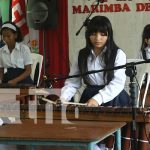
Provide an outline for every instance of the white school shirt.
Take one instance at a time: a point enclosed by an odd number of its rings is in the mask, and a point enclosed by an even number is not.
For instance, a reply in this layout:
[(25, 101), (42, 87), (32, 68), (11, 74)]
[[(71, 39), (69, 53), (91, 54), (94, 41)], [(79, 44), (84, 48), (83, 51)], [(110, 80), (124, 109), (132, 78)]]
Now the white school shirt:
[[(149, 46), (144, 49), (146, 52), (146, 59), (150, 59), (150, 46)], [(143, 55), (141, 51), (140, 52), (138, 58), (143, 59)]]
[(0, 49), (0, 68), (11, 68), (9, 67), (16, 68), (20, 68), (24, 69), (26, 64), (27, 65), (32, 64), (32, 59), (30, 50), (28, 46), (22, 43), (19, 43), (17, 41), (15, 47), (11, 53), (10, 52), (7, 45), (6, 45), (1, 48)]
[(149, 46), (145, 48), (146, 54), (146, 58), (149, 59), (150, 59), (150, 46)]
[[(104, 89), (99, 90), (98, 94), (94, 95), (92, 98), (96, 100), (100, 106), (103, 102), (104, 103), (108, 102), (114, 99), (124, 88), (125, 83), (126, 79), (125, 69), (123, 68), (114, 71), (114, 77), (110, 83), (103, 88)], [(65, 101), (70, 101), (71, 99), (75, 94), (77, 90), (77, 89), (81, 87), (81, 79), (83, 78), (80, 77), (76, 78), (71, 78), (66, 80), (65, 83), (64, 87), (61, 90), (61, 94), (60, 98), (62, 102)], [(101, 58), (102, 54), (102, 53), (97, 56), (97, 57), (95, 56), (93, 50), (92, 52), (88, 58), (88, 71), (93, 70), (100, 70), (104, 68), (104, 64)], [(104, 85), (103, 76), (103, 72), (99, 72), (99, 73), (90, 74), (89, 76), (90, 80), (91, 80), (90, 85)], [(126, 54), (120, 49), (118, 49), (118, 50), (114, 66), (126, 65)], [(76, 58), (71, 67), (69, 75), (71, 76), (72, 75), (80, 74), (80, 72), (78, 66), (78, 58)]]

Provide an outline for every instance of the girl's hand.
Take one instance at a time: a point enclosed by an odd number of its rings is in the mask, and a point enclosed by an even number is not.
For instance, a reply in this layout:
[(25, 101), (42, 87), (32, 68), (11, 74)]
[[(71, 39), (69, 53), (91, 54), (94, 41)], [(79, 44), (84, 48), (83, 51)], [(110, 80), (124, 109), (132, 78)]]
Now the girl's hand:
[(8, 83), (11, 84), (16, 85), (18, 83), (14, 80), (9, 80)]
[(97, 101), (94, 99), (92, 98), (88, 100), (87, 105), (87, 106), (92, 107), (98, 107), (99, 105)]

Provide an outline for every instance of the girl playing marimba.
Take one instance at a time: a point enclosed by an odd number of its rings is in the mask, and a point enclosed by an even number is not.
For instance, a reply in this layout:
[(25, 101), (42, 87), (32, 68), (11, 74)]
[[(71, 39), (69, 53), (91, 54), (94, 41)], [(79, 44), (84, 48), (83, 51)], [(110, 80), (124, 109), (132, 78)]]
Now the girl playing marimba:
[[(96, 70), (107, 69), (126, 64), (126, 55), (115, 43), (113, 37), (113, 32), (111, 23), (107, 17), (103, 16), (94, 16), (90, 21), (87, 27), (85, 34), (86, 42), (86, 46), (80, 50), (78, 56), (72, 64), (69, 75), (83, 74), (87, 72), (92, 70)], [(127, 93), (125, 92), (124, 87), (126, 79), (125, 69), (119, 69), (117, 70), (106, 70), (103, 72), (94, 73), (85, 75), (77, 78), (70, 78), (65, 81), (65, 84), (61, 91), (60, 100), (61, 98), (62, 103), (66, 101), (70, 101), (75, 94), (77, 90), (81, 87), (82, 79), (87, 86), (83, 92), (82, 97), (81, 95), (80, 103), (87, 103), (88, 106), (119, 106), (121, 107), (130, 105), (130, 99)]]

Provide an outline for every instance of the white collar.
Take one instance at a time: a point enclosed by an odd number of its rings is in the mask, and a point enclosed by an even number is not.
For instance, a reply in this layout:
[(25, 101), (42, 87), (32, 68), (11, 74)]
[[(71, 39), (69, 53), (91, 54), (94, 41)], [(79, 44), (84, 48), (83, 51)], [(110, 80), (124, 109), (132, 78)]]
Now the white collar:
[(150, 46), (147, 46), (145, 49), (145, 51), (150, 52)]

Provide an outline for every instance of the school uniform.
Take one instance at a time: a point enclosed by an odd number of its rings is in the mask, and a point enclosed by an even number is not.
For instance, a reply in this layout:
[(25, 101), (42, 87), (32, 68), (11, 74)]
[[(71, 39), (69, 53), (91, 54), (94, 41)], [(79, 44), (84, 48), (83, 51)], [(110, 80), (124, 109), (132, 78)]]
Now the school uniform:
[[(91, 98), (95, 99), (99, 105), (110, 106), (126, 106), (130, 105), (130, 99), (127, 93), (125, 92), (124, 87), (126, 79), (125, 69), (123, 68), (124, 69), (119, 69), (114, 71), (114, 78), (110, 81), (108, 85), (104, 83), (103, 76), (103, 72), (94, 73), (88, 75), (88, 83), (85, 83), (87, 86), (83, 92), (83, 93), (80, 100), (81, 103), (85, 103)], [(71, 99), (75, 94), (77, 90), (81, 87), (82, 81), (82, 77), (77, 77), (79, 78), (71, 78), (66, 80), (65, 83), (64, 87), (62, 88), (61, 93), (60, 99), (66, 101), (70, 101)], [(87, 60), (87, 67), (88, 71), (95, 70), (99, 70), (104, 69), (105, 65), (104, 61), (103, 61), (102, 57), (105, 52), (106, 48), (104, 48), (102, 52), (96, 57), (92, 49), (91, 52)], [(126, 63), (126, 54), (120, 49), (118, 49), (114, 65), (114, 67), (127, 64)], [(78, 64), (78, 56), (77, 56), (70, 69), (70, 74), (68, 75), (73, 75), (80, 74), (80, 72)]]
[(150, 46), (148, 46), (142, 51), (141, 56), (141, 58), (145, 59), (143, 60), (150, 59)]
[[(7, 72), (4, 75), (2, 83), (7, 83), (8, 81), (13, 79), (22, 74), (25, 70), (25, 65), (28, 65), (32, 64), (31, 52), (30, 51), (29, 47), (26, 45), (25, 44), (16, 42), (16, 43), (15, 47), (11, 53), (10, 52), (7, 45), (3, 46), (0, 50), (0, 68), (7, 68)], [(27, 77), (27, 78), (17, 84), (33, 84), (33, 82), (30, 76)]]

